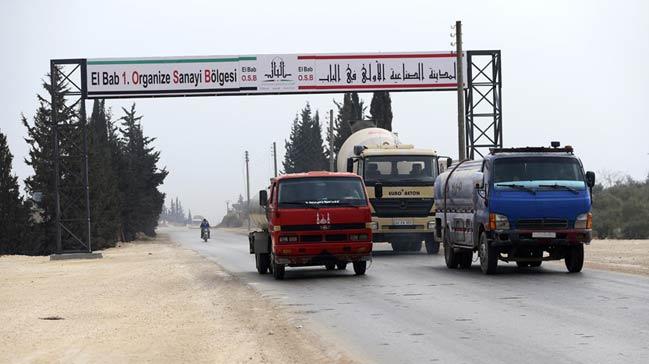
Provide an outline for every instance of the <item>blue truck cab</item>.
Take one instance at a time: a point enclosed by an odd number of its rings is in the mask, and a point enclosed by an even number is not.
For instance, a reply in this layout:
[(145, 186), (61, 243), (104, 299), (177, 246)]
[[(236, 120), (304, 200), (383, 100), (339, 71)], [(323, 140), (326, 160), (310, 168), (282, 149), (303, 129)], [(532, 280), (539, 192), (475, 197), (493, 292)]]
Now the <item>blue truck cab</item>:
[(551, 147), (498, 148), (492, 150), (483, 160), (459, 162), (437, 177), (435, 196), (437, 233), (444, 246), (446, 264), (450, 268), (470, 268), (474, 251), (478, 253), (482, 271), (486, 274), (495, 273), (498, 261), (515, 262), (520, 267), (539, 267), (543, 261), (564, 259), (568, 272), (580, 272), (583, 266), (585, 244), (590, 244), (592, 231), (591, 190), (595, 182), (594, 172), (585, 172), (581, 163), (570, 146), (560, 148), (558, 142), (553, 142)]

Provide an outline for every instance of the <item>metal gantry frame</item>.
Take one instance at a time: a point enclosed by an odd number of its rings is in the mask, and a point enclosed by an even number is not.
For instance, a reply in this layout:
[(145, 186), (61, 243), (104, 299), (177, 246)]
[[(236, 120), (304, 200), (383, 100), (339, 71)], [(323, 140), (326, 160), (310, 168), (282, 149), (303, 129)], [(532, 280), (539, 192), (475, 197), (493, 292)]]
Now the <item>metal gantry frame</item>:
[[(56, 245), (57, 253), (80, 252), (92, 252), (88, 151), (88, 135), (86, 113), (87, 92), (86, 59), (55, 59), (50, 61), (52, 143), (53, 141), (53, 166), (55, 178), (55, 207)], [(476, 155), (482, 157), (491, 148), (503, 146), (502, 142), (501, 55), (499, 50), (481, 50), (479, 51), (467, 51), (467, 87), (465, 91), (465, 128), (466, 156), (470, 159), (475, 159)], [(54, 93), (57, 88), (58, 74), (69, 88), (62, 95), (63, 104), (59, 105)], [(59, 107), (66, 112), (65, 119), (61, 118), (57, 111)], [(79, 211), (85, 212), (79, 216)]]
[[(51, 123), (53, 150), (53, 161), (55, 196), (56, 253), (87, 252), (92, 252), (91, 235), (88, 147), (88, 137), (86, 113), (86, 66), (85, 59), (58, 59), (50, 61), (51, 109)], [(59, 86), (59, 76), (67, 87), (60, 97), (55, 97), (55, 93)], [(63, 111), (65, 115), (59, 115), (59, 109)]]
[(480, 50), (476, 51), (467, 51), (467, 87), (465, 91), (465, 127), (466, 155), (469, 160), (484, 156), (490, 148), (502, 148), (503, 144), (502, 127), (502, 104), (501, 91), (502, 87), (501, 54), (500, 50)]

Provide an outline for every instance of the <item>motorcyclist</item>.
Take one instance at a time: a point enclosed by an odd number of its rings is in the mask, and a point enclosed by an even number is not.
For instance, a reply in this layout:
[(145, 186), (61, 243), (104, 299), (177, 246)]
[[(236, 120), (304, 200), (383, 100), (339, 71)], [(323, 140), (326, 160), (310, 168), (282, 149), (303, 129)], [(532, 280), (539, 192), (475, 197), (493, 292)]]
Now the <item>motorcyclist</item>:
[(206, 230), (207, 234), (209, 240), (210, 236), (210, 226), (208, 221), (204, 218), (202, 221), (200, 226), (201, 230), (201, 237), (203, 231)]

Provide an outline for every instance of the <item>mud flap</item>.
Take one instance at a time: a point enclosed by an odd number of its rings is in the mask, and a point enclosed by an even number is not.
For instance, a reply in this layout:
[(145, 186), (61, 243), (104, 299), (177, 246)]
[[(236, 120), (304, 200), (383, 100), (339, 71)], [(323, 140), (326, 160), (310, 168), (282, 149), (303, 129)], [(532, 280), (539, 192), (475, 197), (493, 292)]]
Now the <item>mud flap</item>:
[(258, 231), (249, 233), (249, 237), (250, 253), (253, 254), (261, 254), (270, 253), (269, 233), (262, 231)]

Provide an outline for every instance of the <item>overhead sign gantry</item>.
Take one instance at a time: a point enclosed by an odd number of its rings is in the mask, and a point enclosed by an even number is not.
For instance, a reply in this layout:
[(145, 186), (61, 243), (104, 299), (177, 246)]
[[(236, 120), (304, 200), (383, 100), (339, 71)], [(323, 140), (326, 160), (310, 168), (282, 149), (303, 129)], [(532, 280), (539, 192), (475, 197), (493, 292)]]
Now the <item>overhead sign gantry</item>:
[[(60, 98), (51, 96), (54, 151), (52, 158), (55, 177), (56, 231), (57, 251), (91, 251), (91, 231), (85, 100), (91, 99), (246, 95), (396, 91), (458, 91), (457, 52), (407, 52), (403, 53), (300, 54), (276, 54), (185, 57), (69, 59), (56, 59), (50, 61), (51, 90), (56, 90), (59, 77), (69, 85), (63, 95), (65, 105), (58, 105)], [(470, 159), (490, 147), (502, 147), (501, 59), (499, 50), (463, 51), (463, 83), (464, 97), (466, 154)], [(56, 113), (59, 108), (71, 116), (62, 121)], [(59, 146), (63, 144), (72, 145), (63, 157)], [(77, 139), (79, 129), (84, 137), (81, 145)], [(73, 212), (85, 211), (85, 216), (74, 216)]]

